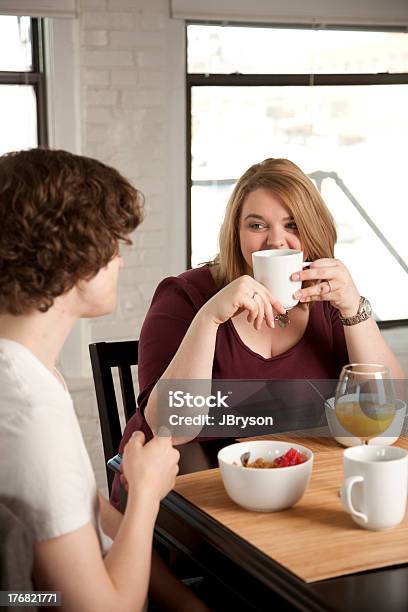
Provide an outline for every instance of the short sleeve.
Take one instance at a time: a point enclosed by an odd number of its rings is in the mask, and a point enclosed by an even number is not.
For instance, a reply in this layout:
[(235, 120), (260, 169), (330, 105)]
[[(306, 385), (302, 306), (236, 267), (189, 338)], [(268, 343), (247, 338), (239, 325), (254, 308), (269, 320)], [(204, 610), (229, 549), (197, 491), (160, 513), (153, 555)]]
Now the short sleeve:
[(138, 370), (140, 394), (138, 400), (139, 407), (143, 411), (153, 388), (168, 366), (178, 349), (194, 317), (204, 301), (202, 297), (188, 281), (179, 277), (169, 277), (160, 283), (155, 293), (141, 331), (139, 342), (139, 365)]
[[(195, 315), (205, 300), (198, 290), (183, 277), (170, 277), (163, 280), (157, 288), (142, 328), (139, 341), (139, 359), (138, 372), (139, 386), (138, 409), (126, 425), (118, 452), (123, 452), (125, 446), (134, 431), (140, 430), (145, 434), (146, 440), (151, 439), (153, 435), (143, 415), (144, 409), (147, 404), (151, 391), (166, 369), (177, 351)], [(116, 473), (113, 483), (110, 501), (119, 510), (120, 486), (119, 478)]]
[(18, 514), (25, 513), (21, 518), (33, 529), (35, 540), (46, 540), (74, 531), (92, 520), (93, 505), (91, 484), (89, 478), (89, 458), (84, 448), (80, 432), (70, 412), (56, 411), (48, 406), (36, 406), (35, 412), (30, 420), (24, 424), (21, 431), (14, 441), (14, 457), (10, 457), (9, 476), (19, 487), (14, 489), (12, 503), (14, 511)]

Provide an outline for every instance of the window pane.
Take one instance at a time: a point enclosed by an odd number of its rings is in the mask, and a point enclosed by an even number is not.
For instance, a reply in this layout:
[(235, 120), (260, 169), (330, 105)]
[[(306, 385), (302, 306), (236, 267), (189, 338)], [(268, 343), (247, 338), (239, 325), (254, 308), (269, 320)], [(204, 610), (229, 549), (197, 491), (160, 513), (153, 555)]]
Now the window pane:
[[(267, 157), (287, 157), (297, 164), (307, 173), (322, 171), (336, 173), (402, 258), (408, 264), (408, 243), (406, 236), (405, 211), (408, 205), (408, 192), (406, 188), (406, 143), (408, 139), (408, 85), (386, 86), (286, 87), (192, 87), (192, 225), (193, 265), (213, 257), (216, 251), (216, 238), (226, 203), (234, 182), (250, 165)], [(339, 242), (336, 255), (349, 266), (361, 292), (371, 298), (380, 319), (408, 318), (408, 304), (400, 297), (408, 294), (408, 276), (357, 211), (336, 182), (326, 178), (322, 183), (323, 195), (338, 224)]]
[(31, 148), (37, 146), (37, 119), (36, 98), (33, 86), (5, 85), (0, 85), (0, 154), (10, 151)]
[(290, 29), (192, 25), (187, 27), (188, 37), (188, 72), (195, 73), (291, 74), (349, 73), (408, 72), (408, 33), (318, 30), (308, 29)]
[(32, 71), (31, 29), (31, 22), (29, 17), (0, 16), (0, 71)]

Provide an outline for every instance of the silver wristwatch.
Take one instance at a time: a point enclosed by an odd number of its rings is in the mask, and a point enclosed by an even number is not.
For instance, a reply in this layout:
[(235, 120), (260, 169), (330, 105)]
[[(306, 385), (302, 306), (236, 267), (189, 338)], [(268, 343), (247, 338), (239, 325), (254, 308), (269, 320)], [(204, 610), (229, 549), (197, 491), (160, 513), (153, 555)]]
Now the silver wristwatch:
[(351, 326), (359, 323), (368, 319), (372, 314), (372, 308), (370, 303), (368, 299), (362, 296), (360, 298), (357, 314), (351, 317), (344, 317), (340, 316), (340, 319), (343, 325), (347, 326)]

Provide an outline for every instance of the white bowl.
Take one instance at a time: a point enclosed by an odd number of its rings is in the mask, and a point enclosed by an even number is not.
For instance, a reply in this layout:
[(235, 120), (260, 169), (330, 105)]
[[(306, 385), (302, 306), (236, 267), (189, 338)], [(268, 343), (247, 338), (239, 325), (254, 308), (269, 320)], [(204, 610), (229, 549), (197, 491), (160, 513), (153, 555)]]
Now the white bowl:
[[(358, 437), (354, 436), (344, 428), (338, 420), (335, 411), (335, 398), (333, 397), (325, 401), (325, 412), (328, 425), (331, 432), (335, 440), (344, 447), (348, 447), (357, 446), (363, 444), (363, 440)], [(368, 440), (368, 444), (384, 446), (394, 444), (398, 439), (403, 429), (406, 410), (406, 403), (398, 399), (396, 402), (396, 411), (395, 416), (391, 424), (381, 435)]]
[[(292, 506), (302, 498), (311, 477), (313, 461), (313, 454), (311, 450), (299, 444), (276, 441), (250, 441), (232, 444), (220, 450), (218, 454), (218, 460), (222, 478), (227, 493), (231, 499), (239, 505), (248, 510), (260, 512), (272, 512), (284, 510)], [(246, 468), (241, 465), (241, 455), (250, 451), (250, 462), (260, 458), (271, 461), (287, 452), (290, 448), (294, 448), (305, 454), (308, 458), (303, 464), (281, 468), (264, 469), (260, 468)]]

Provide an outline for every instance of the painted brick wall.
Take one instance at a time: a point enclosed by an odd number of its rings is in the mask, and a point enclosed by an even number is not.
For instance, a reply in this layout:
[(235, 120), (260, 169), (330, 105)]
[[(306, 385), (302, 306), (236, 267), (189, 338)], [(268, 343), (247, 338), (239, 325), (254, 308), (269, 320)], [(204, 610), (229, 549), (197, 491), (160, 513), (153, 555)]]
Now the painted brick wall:
[[(169, 20), (168, 0), (80, 0), (80, 110), (83, 154), (92, 156), (119, 169), (146, 197), (146, 219), (135, 234), (133, 246), (122, 248), (125, 266), (120, 277), (118, 308), (114, 314), (88, 322), (87, 335), (90, 341), (136, 339), (155, 288), (163, 277), (183, 271), (185, 258), (184, 113), (184, 29), (182, 23)], [(105, 471), (97, 410), (92, 380), (88, 378), (68, 380), (99, 486), (105, 487)]]
[(165, 205), (165, 195), (168, 191), (166, 127), (167, 115), (166, 102), (168, 90), (168, 2), (164, 0), (80, 0), (81, 48), (81, 85), (83, 152), (118, 168), (146, 195), (146, 220), (136, 234), (133, 247), (124, 249), (125, 268), (121, 276), (119, 307), (113, 315), (91, 322), (91, 337), (94, 341), (137, 337), (146, 310), (157, 282), (170, 271), (165, 254), (169, 247), (167, 230), (169, 213)]

